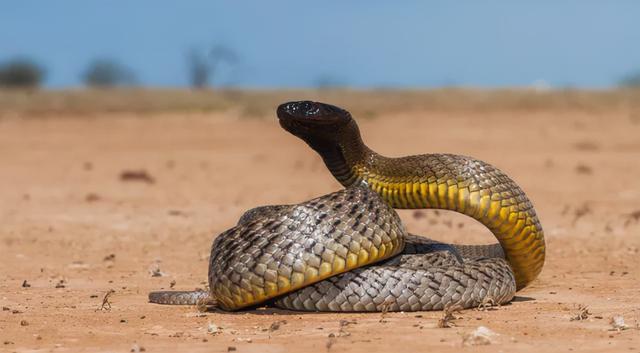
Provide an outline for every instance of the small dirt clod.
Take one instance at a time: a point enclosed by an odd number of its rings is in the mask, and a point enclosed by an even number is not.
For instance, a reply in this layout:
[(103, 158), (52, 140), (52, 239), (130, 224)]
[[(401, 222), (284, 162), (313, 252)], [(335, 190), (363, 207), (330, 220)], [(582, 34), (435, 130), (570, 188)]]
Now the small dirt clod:
[(145, 170), (125, 170), (120, 173), (120, 180), (126, 182), (143, 182), (149, 184), (155, 183), (155, 179)]

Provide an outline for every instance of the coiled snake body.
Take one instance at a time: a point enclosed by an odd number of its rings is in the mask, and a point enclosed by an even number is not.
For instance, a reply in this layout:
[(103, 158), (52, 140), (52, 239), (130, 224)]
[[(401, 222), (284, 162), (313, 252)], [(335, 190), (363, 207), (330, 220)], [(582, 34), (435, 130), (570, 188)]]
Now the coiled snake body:
[[(209, 269), (209, 291), (176, 292), (153, 292), (148, 296), (151, 302), (166, 304), (214, 303), (226, 310), (234, 310), (268, 302), (287, 309), (325, 311), (438, 310), (452, 304), (466, 309), (485, 302), (502, 303), (510, 301), (516, 292), (537, 277), (544, 263), (545, 247), (543, 232), (533, 207), (521, 189), (505, 174), (488, 164), (468, 157), (448, 154), (433, 154), (394, 158), (382, 157), (371, 150), (362, 142), (357, 125), (347, 111), (327, 104), (306, 101), (282, 104), (277, 111), (281, 126), (302, 139), (320, 154), (331, 173), (347, 188), (297, 205), (263, 206), (249, 211), (243, 215), (237, 225), (218, 236), (212, 246)], [(492, 245), (451, 245), (406, 233), (394, 208), (433, 208), (453, 210), (475, 218), (491, 230), (500, 243)]]

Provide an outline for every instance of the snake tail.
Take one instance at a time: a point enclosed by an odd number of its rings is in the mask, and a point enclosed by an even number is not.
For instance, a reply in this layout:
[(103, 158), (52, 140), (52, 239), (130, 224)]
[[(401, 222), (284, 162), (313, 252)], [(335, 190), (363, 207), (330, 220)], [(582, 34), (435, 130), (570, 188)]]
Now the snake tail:
[(196, 290), (194, 291), (154, 291), (149, 293), (148, 298), (151, 303), (170, 305), (199, 305), (201, 304), (214, 306), (217, 305), (217, 301), (213, 298), (211, 296), (210, 292), (201, 290)]
[(346, 110), (327, 104), (307, 101), (284, 103), (276, 109), (281, 127), (303, 140), (319, 154), (334, 177), (345, 187), (358, 184), (365, 184), (380, 195), (393, 208), (415, 209), (424, 208), (453, 210), (474, 218), (487, 227), (499, 241), (507, 260), (514, 272), (517, 289), (522, 289), (535, 279), (541, 271), (545, 260), (545, 244), (543, 230), (532, 204), (518, 185), (503, 172), (489, 164), (471, 157), (448, 154), (430, 154), (391, 158), (379, 155), (364, 144), (357, 123)]

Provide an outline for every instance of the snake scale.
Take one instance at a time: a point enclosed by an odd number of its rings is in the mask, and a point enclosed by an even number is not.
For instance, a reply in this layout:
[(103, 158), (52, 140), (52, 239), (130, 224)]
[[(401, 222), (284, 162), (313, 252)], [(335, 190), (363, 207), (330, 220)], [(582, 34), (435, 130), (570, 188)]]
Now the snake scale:
[[(329, 170), (346, 189), (295, 205), (263, 206), (247, 211), (236, 226), (222, 233), (213, 241), (209, 267), (209, 291), (162, 291), (149, 293), (149, 301), (162, 304), (185, 304), (210, 303), (226, 310), (236, 310), (267, 303), (286, 309), (314, 311), (396, 311), (439, 310), (451, 305), (467, 309), (486, 302), (507, 303), (514, 297), (516, 291), (524, 287), (538, 276), (544, 263), (545, 249), (543, 231), (532, 204), (516, 183), (495, 167), (470, 157), (447, 154), (431, 154), (394, 158), (384, 157), (374, 152), (363, 143), (356, 122), (346, 110), (323, 103), (303, 101), (281, 104), (276, 111), (282, 128), (303, 140), (321, 156)], [(491, 245), (452, 245), (407, 233), (394, 208), (425, 208), (453, 210), (474, 218), (491, 230), (499, 243)]]

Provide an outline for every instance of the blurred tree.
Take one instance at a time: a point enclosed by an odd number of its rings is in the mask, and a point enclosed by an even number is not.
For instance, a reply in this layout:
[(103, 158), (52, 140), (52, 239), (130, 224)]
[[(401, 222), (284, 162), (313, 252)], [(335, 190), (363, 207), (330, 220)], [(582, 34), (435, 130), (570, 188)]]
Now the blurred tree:
[(223, 63), (233, 65), (238, 62), (238, 56), (231, 48), (221, 45), (215, 45), (209, 52), (208, 54), (204, 54), (195, 48), (190, 50), (187, 56), (187, 60), (190, 84), (193, 88), (200, 89), (207, 87), (212, 79), (218, 73), (217, 71)]
[(188, 61), (189, 78), (191, 87), (199, 89), (204, 88), (208, 84), (210, 72), (209, 64), (206, 59), (205, 55), (195, 49), (189, 51), (187, 59)]
[(92, 87), (108, 87), (134, 85), (136, 81), (135, 76), (131, 70), (113, 59), (98, 59), (90, 63), (86, 71), (83, 73), (82, 78), (85, 84)]
[(624, 77), (619, 81), (619, 85), (625, 87), (640, 87), (640, 72), (635, 72), (637, 73), (632, 73), (627, 75)]
[(31, 88), (38, 87), (41, 83), (45, 74), (44, 69), (31, 60), (24, 58), (17, 58), (8, 61), (0, 66), (0, 86), (18, 88)]

